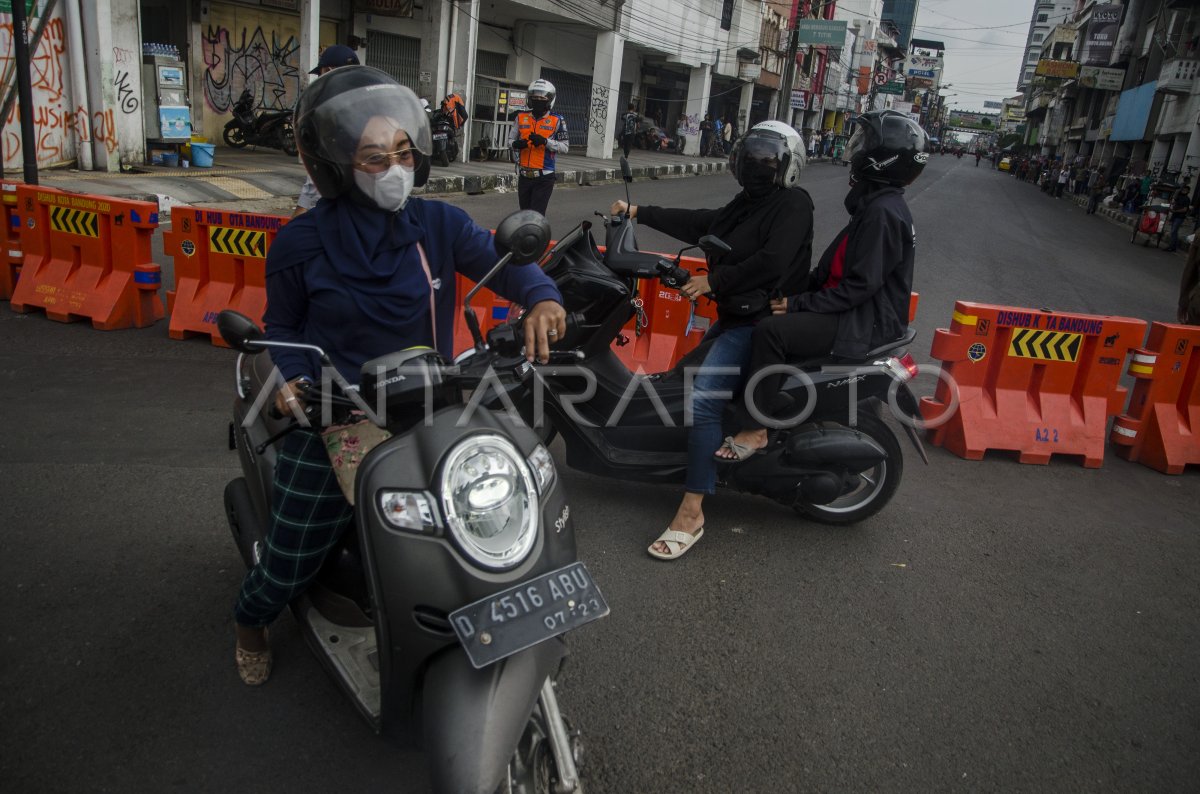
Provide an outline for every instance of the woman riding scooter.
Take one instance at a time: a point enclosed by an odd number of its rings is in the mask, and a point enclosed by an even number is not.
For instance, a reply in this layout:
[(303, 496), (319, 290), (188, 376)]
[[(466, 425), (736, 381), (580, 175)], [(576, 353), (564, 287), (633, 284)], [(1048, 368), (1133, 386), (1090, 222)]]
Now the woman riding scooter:
[[(431, 137), (427, 115), (414, 94), (381, 71), (365, 66), (344, 66), (315, 81), (301, 97), (295, 114), (301, 159), (323, 198), (316, 207), (283, 227), (270, 250), (266, 265), (267, 309), (264, 319), (267, 340), (321, 346), (344, 376), (356, 382), (362, 363), (384, 354), (416, 345), (452, 352), (455, 270), (478, 282), (491, 268), (497, 256), (490, 233), (476, 225), (463, 211), (442, 202), (409, 198), (413, 187), (422, 185), (428, 177)], [(241, 679), (250, 686), (265, 683), (273, 664), (265, 629), (296, 595), (305, 589), (352, 520), (352, 511), (341, 490), (322, 439), (316, 432), (296, 430), (284, 440), (275, 471), (270, 525), (261, 558), (244, 579), (235, 610), (237, 636), (236, 663)], [(532, 309), (524, 325), (528, 357), (548, 358), (550, 341), (567, 330), (556, 286), (537, 268), (503, 270), (493, 281), (496, 291)], [(321, 380), (318, 363), (308, 351), (270, 349), (273, 362), (287, 382), (277, 393), (275, 407), (284, 414), (301, 410), (305, 384)]]
[(769, 296), (777, 288), (788, 294), (800, 289), (810, 267), (813, 230), (813, 204), (807, 192), (797, 186), (804, 161), (804, 145), (797, 131), (779, 121), (759, 123), (736, 143), (730, 157), (731, 171), (743, 189), (726, 207), (712, 210), (671, 209), (614, 202), (611, 214), (623, 214), (691, 245), (707, 234), (718, 236), (733, 249), (728, 253), (710, 255), (708, 276), (695, 276), (680, 290), (692, 301), (709, 294), (716, 300), (718, 321), (704, 338), (711, 343), (694, 384), (693, 422), (688, 435), (688, 469), (685, 495), (668, 527), (647, 551), (657, 559), (672, 560), (684, 554), (703, 535), (704, 521), (702, 506), (704, 495), (715, 493), (716, 469), (713, 454), (721, 440), (721, 418), (729, 397), (742, 383), (742, 370), (748, 362), (753, 325), (770, 315)]
[[(749, 378), (752, 383), (756, 373), (807, 358), (830, 355), (851, 359), (860, 358), (869, 350), (905, 334), (914, 268), (915, 236), (911, 214), (903, 196), (905, 187), (918, 177), (928, 160), (930, 145), (926, 131), (902, 113), (885, 109), (860, 115), (846, 153), (851, 166), (850, 190), (843, 202), (852, 219), (825, 251), (804, 292), (772, 302), (773, 315), (754, 327)], [(745, 395), (744, 430), (727, 440), (717, 456), (723, 460), (741, 461), (768, 445), (766, 424), (786, 373), (773, 372)]]

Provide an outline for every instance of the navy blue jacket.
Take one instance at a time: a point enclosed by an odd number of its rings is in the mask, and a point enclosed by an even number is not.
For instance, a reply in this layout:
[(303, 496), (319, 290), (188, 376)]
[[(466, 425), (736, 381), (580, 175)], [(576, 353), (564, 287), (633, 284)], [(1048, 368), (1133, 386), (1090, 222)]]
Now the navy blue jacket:
[[(364, 207), (349, 200), (321, 200), (315, 208), (290, 221), (279, 232), (268, 253), (266, 264), (267, 309), (264, 317), (266, 337), (270, 340), (314, 344), (326, 350), (337, 369), (352, 383), (358, 383), (362, 364), (378, 356), (419, 345), (434, 347), (449, 359), (453, 354), (453, 331), (456, 314), (455, 277), (458, 272), (478, 282), (498, 260), (491, 233), (475, 224), (464, 211), (446, 203), (413, 198), (398, 214)], [(554, 282), (536, 266), (506, 267), (489, 285), (499, 294), (528, 308), (543, 300), (562, 301)], [(317, 358), (302, 351), (271, 349), (272, 360), (287, 381), (303, 375), (318, 381), (321, 373)], [(425, 250), (430, 272), (422, 266), (416, 243)]]

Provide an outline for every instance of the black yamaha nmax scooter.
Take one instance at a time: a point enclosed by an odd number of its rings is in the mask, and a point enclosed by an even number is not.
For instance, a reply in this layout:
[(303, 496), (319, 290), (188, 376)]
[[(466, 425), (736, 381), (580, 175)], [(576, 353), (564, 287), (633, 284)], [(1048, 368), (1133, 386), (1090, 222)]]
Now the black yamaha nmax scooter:
[[(655, 280), (665, 287), (679, 289), (691, 276), (680, 264), (683, 251), (672, 260), (636, 250), (635, 221), (621, 215), (610, 218), (604, 218), (606, 248), (598, 250), (586, 221), (563, 237), (541, 261), (546, 272), (557, 282), (567, 308), (579, 321), (561, 342), (549, 366), (536, 366), (519, 389), (507, 392), (507, 399), (546, 437), (562, 434), (569, 466), (600, 476), (644, 482), (682, 484), (686, 477), (688, 392), (708, 346), (703, 343), (669, 371), (647, 375), (633, 374), (611, 348), (636, 309), (634, 297), (639, 280)], [(771, 415), (795, 421), (774, 433), (769, 448), (737, 464), (719, 464), (719, 484), (741, 492), (763, 495), (824, 524), (853, 524), (878, 512), (894, 495), (902, 478), (903, 456), (895, 434), (882, 417), (886, 406), (905, 419), (918, 418), (917, 403), (907, 384), (918, 371), (905, 349), (916, 333), (911, 328), (906, 335), (856, 361), (824, 358), (793, 362), (798, 372), (785, 381), (781, 406), (772, 406)], [(488, 332), (491, 348), (509, 346), (520, 335), (516, 326), (500, 326)], [(928, 461), (912, 421), (900, 422), (923, 460)], [(699, 241), (706, 254), (729, 248), (711, 235)], [(725, 422), (730, 433), (737, 428), (731, 406)], [(620, 158), (626, 185), (633, 179), (628, 164)]]

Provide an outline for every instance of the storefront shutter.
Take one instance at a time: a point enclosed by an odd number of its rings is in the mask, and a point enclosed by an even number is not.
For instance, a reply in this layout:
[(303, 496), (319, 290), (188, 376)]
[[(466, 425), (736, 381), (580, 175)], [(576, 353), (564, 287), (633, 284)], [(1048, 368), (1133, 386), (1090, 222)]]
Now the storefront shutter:
[(567, 124), (570, 146), (587, 147), (588, 126), (592, 84), (591, 78), (587, 76), (554, 69), (542, 68), (541, 77), (553, 83), (557, 92), (554, 111), (563, 116)]
[[(389, 74), (402, 84), (420, 95), (419, 79), (420, 39), (387, 33), (368, 30), (367, 51), (367, 60), (368, 64)], [(435, 104), (440, 98), (430, 98)]]

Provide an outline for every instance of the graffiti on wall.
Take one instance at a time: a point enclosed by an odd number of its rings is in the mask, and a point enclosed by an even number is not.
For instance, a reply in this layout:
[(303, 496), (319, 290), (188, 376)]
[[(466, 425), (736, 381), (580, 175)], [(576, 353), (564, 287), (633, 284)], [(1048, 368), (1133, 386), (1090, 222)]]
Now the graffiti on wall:
[[(31, 82), (34, 113), (36, 155), (38, 166), (53, 164), (73, 156), (71, 133), (78, 129), (69, 107), (64, 106), (64, 83), (66, 46), (64, 24), (61, 17), (55, 17), (46, 25), (41, 39), (31, 59)], [(15, 102), (4, 121), (3, 148), (3, 163), (5, 168), (19, 168), (23, 162), (18, 106)], [(11, 18), (7, 13), (0, 20), (0, 74), (9, 75), (14, 68), (14, 39)]]
[(120, 108), (123, 113), (128, 114), (136, 113), (140, 106), (140, 101), (136, 95), (133, 88), (130, 84), (130, 75), (128, 71), (118, 70), (114, 81), (114, 85), (117, 89), (118, 93), (118, 103)]
[(593, 84), (592, 91), (590, 114), (590, 127), (598, 136), (603, 136), (606, 130), (609, 104), (608, 96), (611, 90), (598, 84)]
[(290, 109), (298, 97), (300, 86), (299, 43), (294, 35), (284, 39), (275, 31), (265, 32), (261, 26), (231, 31), (227, 27), (210, 25), (202, 36), (202, 53), (205, 66), (204, 93), (207, 105), (218, 113), (228, 113), (244, 88), (249, 88), (255, 96), (258, 109)]

